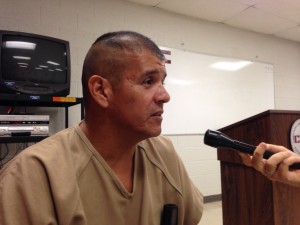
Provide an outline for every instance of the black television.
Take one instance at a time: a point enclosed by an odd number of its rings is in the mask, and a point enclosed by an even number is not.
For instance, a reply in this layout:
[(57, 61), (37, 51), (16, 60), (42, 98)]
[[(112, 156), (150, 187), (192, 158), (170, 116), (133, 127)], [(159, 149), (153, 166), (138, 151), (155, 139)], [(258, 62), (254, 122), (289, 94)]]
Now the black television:
[(1, 45), (0, 52), (0, 94), (40, 95), (57, 96), (67, 96), (70, 92), (70, 51), (69, 42), (61, 39), (29, 33), (0, 30), (0, 41)]

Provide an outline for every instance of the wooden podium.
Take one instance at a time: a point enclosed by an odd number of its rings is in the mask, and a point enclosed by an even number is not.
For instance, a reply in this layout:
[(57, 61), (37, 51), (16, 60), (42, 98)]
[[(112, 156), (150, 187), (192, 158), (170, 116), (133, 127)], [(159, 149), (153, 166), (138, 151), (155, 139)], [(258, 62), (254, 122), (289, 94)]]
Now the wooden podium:
[[(223, 225), (300, 225), (300, 188), (293, 187), (277, 182), (272, 182), (253, 169), (242, 164), (241, 160), (237, 152), (229, 149), (222, 148), (218, 148), (218, 158), (221, 164), (221, 174), (223, 214)], [(270, 110), (244, 120), (223, 128), (220, 131), (232, 138), (252, 145), (257, 145), (262, 141), (285, 146), (291, 149), (290, 140), (290, 130), (295, 120), (300, 119), (300, 111)]]

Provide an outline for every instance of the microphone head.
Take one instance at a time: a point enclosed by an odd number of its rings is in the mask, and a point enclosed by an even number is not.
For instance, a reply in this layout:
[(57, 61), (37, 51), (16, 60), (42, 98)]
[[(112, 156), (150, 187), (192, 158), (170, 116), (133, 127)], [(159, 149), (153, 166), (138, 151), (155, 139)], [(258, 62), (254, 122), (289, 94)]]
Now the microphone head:
[(204, 144), (208, 145), (212, 147), (218, 148), (219, 147), (227, 147), (231, 148), (233, 145), (234, 140), (233, 140), (227, 136), (222, 133), (218, 131), (213, 131), (208, 129), (205, 133), (204, 138)]

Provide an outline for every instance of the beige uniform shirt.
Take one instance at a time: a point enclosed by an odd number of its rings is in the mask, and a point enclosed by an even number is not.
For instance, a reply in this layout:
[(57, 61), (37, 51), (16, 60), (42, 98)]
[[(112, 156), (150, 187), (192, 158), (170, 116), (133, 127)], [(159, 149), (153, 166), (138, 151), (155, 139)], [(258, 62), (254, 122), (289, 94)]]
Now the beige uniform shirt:
[(198, 191), (190, 180), (182, 162), (176, 153), (170, 141), (164, 137), (151, 138), (138, 144), (135, 155), (134, 179), (133, 192), (128, 193), (112, 170), (100, 155), (94, 148), (78, 126), (62, 131), (24, 150), (0, 171), (0, 225), (129, 225), (159, 225), (164, 204), (176, 204), (178, 208), (178, 214), (179, 224), (190, 225), (197, 225), (202, 215), (203, 207), (202, 194)]

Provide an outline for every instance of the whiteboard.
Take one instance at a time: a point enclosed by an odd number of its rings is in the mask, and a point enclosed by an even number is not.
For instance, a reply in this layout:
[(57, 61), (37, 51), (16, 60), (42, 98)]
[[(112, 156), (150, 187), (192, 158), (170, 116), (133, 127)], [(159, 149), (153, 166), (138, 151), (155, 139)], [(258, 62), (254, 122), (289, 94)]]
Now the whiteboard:
[(203, 134), (208, 129), (216, 130), (223, 127), (247, 118), (270, 109), (274, 109), (274, 92), (273, 65), (259, 62), (252, 62), (246, 61), (247, 65), (238, 70), (224, 70), (216, 69), (211, 66), (219, 62), (230, 64), (238, 64), (245, 61), (238, 59), (214, 56), (185, 51), (177, 49), (161, 47), (165, 52), (166, 58), (171, 62), (166, 64), (167, 76), (165, 83), (165, 87), (172, 99), (164, 105), (164, 110), (162, 128), (162, 134), (170, 135), (181, 134)]

